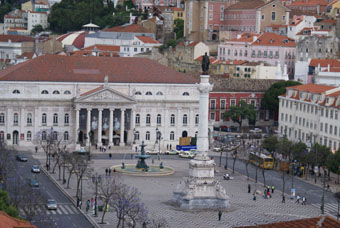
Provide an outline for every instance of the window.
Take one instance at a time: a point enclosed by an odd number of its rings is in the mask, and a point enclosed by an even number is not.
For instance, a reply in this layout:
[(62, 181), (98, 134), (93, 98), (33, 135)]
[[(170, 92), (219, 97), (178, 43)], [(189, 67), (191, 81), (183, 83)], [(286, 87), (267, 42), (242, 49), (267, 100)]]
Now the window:
[(185, 92), (181, 95), (185, 96), (189, 96), (189, 93), (187, 92)]
[(282, 15), (282, 21), (285, 22), (286, 18), (285, 14), (283, 17)]
[(134, 48), (134, 52), (137, 52), (137, 48)]
[(136, 114), (135, 121), (135, 123), (138, 127), (140, 124), (140, 114)]
[(146, 95), (152, 95), (152, 92), (148, 91), (147, 90)]
[(68, 126), (69, 124), (69, 115), (67, 112), (64, 116), (64, 122), (65, 126)]
[(5, 121), (5, 114), (4, 113), (0, 113), (0, 125), (4, 125)]
[(19, 117), (18, 113), (14, 113), (13, 119), (13, 123), (16, 127), (18, 124)]
[(151, 116), (152, 115), (148, 114), (146, 116), (146, 126), (150, 126), (151, 122)]
[(150, 140), (150, 133), (151, 132), (147, 131), (145, 136), (145, 140), (148, 141)]
[(332, 109), (330, 112), (330, 118), (333, 119), (333, 115), (334, 111)]
[(56, 125), (54, 126), (58, 125), (58, 115), (56, 112), (53, 116), (53, 125)]
[(220, 102), (220, 107), (221, 109), (225, 109), (226, 107), (226, 100), (225, 99), (221, 99)]
[(265, 15), (263, 13), (261, 16), (262, 21), (263, 20), (265, 20)]
[(157, 116), (157, 125), (160, 126), (161, 124), (161, 116), (159, 113)]
[(276, 19), (276, 12), (272, 12), (271, 17), (272, 21), (275, 21)]
[(15, 90), (11, 93), (16, 94), (20, 94), (20, 91), (19, 90)]
[(210, 120), (215, 120), (215, 113), (211, 112), (210, 115)]
[(27, 115), (27, 125), (30, 126), (32, 125), (32, 115), (33, 114), (29, 113)]
[(170, 121), (171, 126), (174, 126), (175, 124), (175, 115), (173, 114), (171, 114)]
[(337, 119), (338, 121), (338, 113), (339, 112), (335, 111), (335, 117), (334, 115), (336, 121)]
[(140, 135), (138, 131), (136, 131), (134, 135), (134, 140), (139, 140), (139, 135)]
[(337, 136), (337, 126), (334, 126), (334, 135)]
[(333, 126), (331, 124), (329, 127), (329, 134), (333, 134)]
[(67, 90), (63, 92), (65, 93), (64, 94), (68, 95), (72, 93), (68, 90)]
[(68, 131), (65, 131), (64, 134), (64, 141), (70, 140), (69, 139), (69, 135)]
[(40, 93), (43, 94), (48, 94), (50, 93), (46, 90), (44, 90)]
[(43, 113), (42, 116), (42, 125), (44, 125), (44, 127), (47, 123), (47, 117), (46, 113)]
[(325, 117), (328, 118), (328, 114), (329, 112), (327, 108), (325, 112)]
[(170, 140), (173, 141), (175, 137), (174, 131), (171, 131), (170, 134)]
[(139, 91), (135, 92), (135, 95), (141, 95), (143, 94)]
[(195, 125), (198, 125), (199, 123), (199, 116), (200, 115), (196, 114), (195, 119)]
[(231, 99), (230, 102), (230, 107), (232, 107), (236, 106), (236, 100), (235, 99)]
[(184, 114), (183, 117), (183, 126), (187, 126), (188, 120), (187, 114)]
[(159, 91), (155, 94), (159, 96), (163, 95), (164, 94), (160, 91)]
[(55, 90), (54, 89), (53, 94), (59, 94), (61, 93), (57, 90)]
[(215, 109), (216, 107), (216, 100), (212, 99), (210, 101), (210, 109)]
[(28, 131), (26, 135), (26, 137), (27, 141), (31, 141), (32, 135), (31, 131)]
[(265, 58), (267, 58), (267, 51), (264, 51), (263, 56)]
[(45, 141), (46, 141), (47, 137), (46, 131), (43, 131), (42, 134), (42, 140)]

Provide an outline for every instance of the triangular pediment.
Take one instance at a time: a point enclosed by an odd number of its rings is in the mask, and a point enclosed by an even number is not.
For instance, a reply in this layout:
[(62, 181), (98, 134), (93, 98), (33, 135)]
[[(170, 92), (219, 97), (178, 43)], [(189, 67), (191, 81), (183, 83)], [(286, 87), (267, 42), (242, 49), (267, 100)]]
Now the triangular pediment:
[(81, 95), (79, 97), (75, 99), (75, 102), (80, 102), (80, 103), (84, 102), (88, 102), (111, 103), (135, 103), (136, 101), (132, 98), (113, 89), (106, 87), (102, 87), (104, 88), (99, 88), (85, 93)]

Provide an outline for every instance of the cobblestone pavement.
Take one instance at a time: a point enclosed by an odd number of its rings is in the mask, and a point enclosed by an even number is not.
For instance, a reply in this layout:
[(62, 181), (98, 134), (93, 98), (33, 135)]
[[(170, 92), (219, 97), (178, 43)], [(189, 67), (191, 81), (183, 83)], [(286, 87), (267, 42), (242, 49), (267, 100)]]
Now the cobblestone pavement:
[[(218, 221), (218, 212), (209, 210), (190, 212), (180, 210), (170, 205), (169, 201), (172, 197), (172, 192), (183, 177), (188, 176), (188, 159), (182, 160), (163, 160), (164, 165), (174, 168), (175, 172), (173, 175), (160, 177), (147, 177), (123, 176), (124, 182), (139, 189), (142, 195), (142, 199), (149, 211), (149, 215), (155, 218), (164, 218), (167, 222), (169, 227), (193, 227), (197, 228), (216, 227), (228, 227), (268, 223), (287, 220), (302, 219), (302, 218), (319, 216), (320, 210), (314, 205), (305, 205), (297, 204), (287, 196), (285, 205), (281, 203), (281, 192), (276, 190), (271, 199), (264, 199), (262, 195), (257, 195), (257, 200), (253, 202), (252, 195), (247, 193), (249, 182), (251, 185), (252, 191), (257, 190), (262, 193), (264, 188), (262, 183), (255, 184), (253, 180), (247, 180), (246, 177), (236, 173), (232, 175), (235, 179), (227, 181), (222, 178), (224, 171), (217, 166), (216, 178), (220, 180), (230, 198), (231, 208), (224, 212), (221, 221)], [(92, 161), (91, 165), (95, 172), (105, 177), (105, 169), (114, 165), (119, 165), (123, 162), (126, 164), (136, 164), (136, 160), (127, 159), (123, 160), (98, 160)], [(91, 180), (87, 178), (83, 180), (83, 211), (85, 211), (85, 204), (86, 200), (94, 196), (94, 188)], [(105, 220), (106, 224), (97, 226), (104, 228), (111, 227), (117, 223), (113, 212), (110, 212), (105, 215)], [(75, 176), (71, 180), (70, 189), (64, 189), (75, 199), (76, 191), (76, 185)], [(33, 157), (40, 160), (41, 164), (44, 164), (45, 155), (41, 153), (35, 154), (33, 152)], [(95, 218), (90, 210), (87, 215), (99, 223), (103, 212), (99, 212), (99, 216)], [(58, 180), (58, 169), (55, 174), (50, 174), (53, 179)], [(160, 163), (155, 155), (155, 166)], [(63, 187), (61, 181), (56, 182)], [(147, 163), (152, 164), (150, 159)], [(331, 206), (335, 205), (326, 205), (326, 207)], [(97, 205), (101, 205), (100, 201)]]

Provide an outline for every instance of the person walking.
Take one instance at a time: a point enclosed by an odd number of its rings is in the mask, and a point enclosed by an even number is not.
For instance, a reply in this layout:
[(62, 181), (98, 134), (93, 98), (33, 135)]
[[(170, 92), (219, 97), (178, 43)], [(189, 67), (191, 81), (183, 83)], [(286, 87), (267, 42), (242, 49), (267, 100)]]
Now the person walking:
[(282, 196), (282, 203), (285, 203), (285, 196)]
[(271, 196), (270, 191), (267, 191), (267, 197), (268, 199), (272, 197)]
[(302, 205), (306, 205), (306, 197), (304, 195), (302, 198)]
[(297, 195), (296, 202), (295, 203), (299, 204), (300, 202), (300, 196)]
[(267, 185), (267, 191), (269, 192), (271, 188), (270, 185)]
[(275, 189), (274, 185), (271, 186), (272, 190), (272, 194), (273, 194)]
[(138, 147), (136, 145), (135, 150), (136, 154), (138, 151)]
[(112, 157), (112, 153), (109, 153), (109, 158), (111, 161)]
[(79, 205), (78, 205), (81, 210), (82, 203), (81, 199), (80, 201), (79, 199)]
[(105, 171), (107, 177), (108, 174), (108, 169), (106, 167)]
[(87, 214), (90, 207), (90, 200), (87, 200), (86, 208), (86, 212)]
[(265, 189), (264, 192), (264, 199), (267, 199), (267, 189)]
[(109, 170), (108, 173), (109, 171), (109, 176), (111, 176), (111, 169), (109, 169)]
[(251, 193), (251, 186), (252, 185), (248, 184), (248, 193)]
[(256, 192), (254, 192), (253, 195), (253, 201), (256, 201)]
[(218, 213), (218, 218), (220, 222), (222, 214), (222, 213), (221, 209)]

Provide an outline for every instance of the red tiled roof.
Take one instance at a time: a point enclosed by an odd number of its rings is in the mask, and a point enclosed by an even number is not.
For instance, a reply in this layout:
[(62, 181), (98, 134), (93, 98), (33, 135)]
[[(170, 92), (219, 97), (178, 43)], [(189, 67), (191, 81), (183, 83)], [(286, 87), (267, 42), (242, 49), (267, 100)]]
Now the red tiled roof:
[(34, 42), (34, 38), (33, 38), (29, 36), (15, 35), (0, 35), (0, 42), (9, 42), (7, 41), (11, 40), (11, 42)]
[(136, 38), (140, 40), (144, 43), (147, 43), (160, 44), (160, 42), (156, 40), (151, 37), (147, 36), (136, 36)]
[(318, 93), (327, 92), (325, 91), (330, 90), (336, 88), (335, 86), (331, 86), (316, 84), (303, 84), (305, 85), (300, 85), (289, 87), (286, 88), (289, 89), (294, 89), (294, 90), (310, 92), (314, 93)]
[[(235, 228), (339, 228), (340, 226), (340, 222), (333, 218), (328, 216), (324, 217), (321, 217), (309, 218), (297, 220), (280, 222), (268, 224), (264, 224), (252, 226), (234, 227)], [(323, 225), (320, 226), (319, 223)]]
[[(214, 64), (218, 64), (233, 65), (241, 65), (250, 63), (248, 61), (240, 60), (218, 60), (214, 62)], [(201, 59), (202, 61), (202, 58)]]
[(323, 6), (327, 6), (328, 2), (327, 0), (295, 0), (297, 1), (293, 1), (290, 5), (287, 5), (287, 7), (294, 6), (316, 6), (318, 5)]
[(120, 50), (120, 46), (107, 45), (103, 45), (95, 44), (97, 45), (93, 45), (85, 48), (82, 50), (87, 50), (91, 51), (95, 48), (99, 51), (112, 51), (119, 52)]
[(26, 28), (22, 27), (10, 27), (9, 30), (26, 30)]
[(12, 217), (8, 215), (3, 211), (0, 211), (0, 227), (3, 228), (37, 228), (36, 226), (32, 225), (27, 221), (22, 220), (15, 218)]
[(102, 31), (109, 32), (122, 32), (139, 33), (152, 33), (151, 31), (147, 29), (140, 25), (136, 24), (132, 24), (130, 25), (126, 25), (118, 26), (106, 29), (105, 29)]
[[(209, 57), (210, 62), (211, 64), (216, 61), (216, 59), (212, 57)], [(203, 55), (195, 59), (195, 61), (202, 61), (203, 57)]]
[[(330, 72), (340, 72), (340, 68), (338, 67), (330, 67), (329, 73)], [(324, 70), (321, 71), (323, 72), (328, 72), (328, 69), (324, 69)]]
[(161, 83), (190, 84), (197, 83), (199, 80), (187, 74), (183, 74), (149, 59), (143, 58), (98, 57), (90, 56), (86, 57), (80, 56), (45, 55), (44, 55), (10, 67), (4, 70), (0, 71), (0, 81), (38, 81), (61, 82), (103, 82), (105, 76), (109, 76), (109, 82), (114, 83)]
[(25, 52), (21, 55), (17, 57), (19, 58), (23, 58), (32, 59), (32, 58), (34, 54), (34, 52)]
[(317, 67), (320, 63), (320, 67), (328, 67), (328, 63), (331, 67), (340, 67), (340, 61), (336, 59), (312, 59), (309, 65), (310, 66), (312, 66)]
[(251, 44), (251, 45), (268, 46), (280, 46), (291, 47), (295, 47), (296, 45), (295, 41), (294, 40), (289, 38), (286, 36), (281, 35), (274, 33), (263, 33), (256, 41)]
[(339, 91), (326, 95), (328, 96), (335, 97), (340, 96), (340, 91)]
[(233, 42), (253, 42), (253, 37), (255, 36), (259, 37), (260, 35), (261, 34), (251, 33), (243, 33), (240, 38), (231, 39), (230, 41)]
[(72, 45), (77, 48), (80, 49), (84, 47), (85, 39), (85, 35), (89, 33), (86, 31), (81, 31), (79, 32), (72, 32), (62, 35), (57, 38), (57, 42), (58, 41), (63, 43), (63, 40), (70, 36), (71, 37), (74, 39), (72, 40), (68, 40), (68, 42), (70, 41), (70, 43), (65, 44), (68, 45)]
[(266, 4), (264, 1), (260, 0), (245, 0), (243, 1), (239, 1), (239, 2), (232, 5), (225, 9), (228, 10), (234, 10), (251, 9), (255, 9), (260, 7)]

